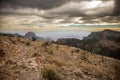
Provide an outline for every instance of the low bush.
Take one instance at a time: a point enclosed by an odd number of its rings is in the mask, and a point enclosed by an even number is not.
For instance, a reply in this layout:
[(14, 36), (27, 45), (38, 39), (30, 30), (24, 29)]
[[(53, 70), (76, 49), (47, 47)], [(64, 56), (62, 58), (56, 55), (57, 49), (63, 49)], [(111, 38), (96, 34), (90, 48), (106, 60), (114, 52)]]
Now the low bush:
[(87, 57), (82, 55), (81, 58), (81, 60), (83, 60), (87, 61), (88, 60)]
[(78, 49), (74, 49), (76, 50), (72, 50), (71, 53), (79, 53), (81, 51)]
[(45, 42), (41, 45), (45, 47), (50, 45), (49, 44), (48, 42), (47, 42)]
[(4, 73), (0, 71), (0, 80), (4, 80), (5, 73), (4, 75)]
[(45, 49), (45, 52), (49, 54), (54, 54), (54, 52), (50, 49)]
[(81, 51), (78, 49), (76, 49), (75, 52), (79, 53)]
[(32, 41), (36, 41), (36, 38), (34, 37), (32, 37)]
[(41, 56), (41, 54), (39, 53), (35, 53), (31, 56), (34, 57)]
[(0, 57), (4, 57), (5, 53), (3, 50), (0, 50)]
[(26, 42), (26, 45), (29, 46), (30, 46), (30, 42)]
[(42, 72), (42, 77), (48, 80), (60, 80), (60, 78), (59, 78), (57, 73), (53, 70), (51, 69), (45, 68)]

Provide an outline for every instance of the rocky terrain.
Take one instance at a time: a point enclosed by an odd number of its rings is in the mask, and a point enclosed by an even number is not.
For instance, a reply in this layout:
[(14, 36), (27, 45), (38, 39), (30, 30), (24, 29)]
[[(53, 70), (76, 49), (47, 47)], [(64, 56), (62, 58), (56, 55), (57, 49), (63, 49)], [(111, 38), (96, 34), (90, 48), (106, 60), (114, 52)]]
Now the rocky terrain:
[(120, 59), (120, 32), (116, 31), (109, 30), (106, 30), (98, 32), (93, 32), (89, 35), (88, 36), (83, 38), (83, 40), (81, 40), (73, 38), (66, 38), (68, 39), (63, 38), (65, 39), (61, 38), (63, 39), (59, 39), (54, 43), (59, 44), (66, 45), (75, 47), (80, 48), (84, 50), (86, 50), (92, 53), (94, 53), (106, 56), (112, 57), (118, 59)]
[(94, 54), (91, 54), (90, 52), (82, 50), (83, 49), (78, 48), (55, 44), (42, 41), (40, 41), (30, 40), (23, 37), (18, 37), (10, 35), (0, 34), (0, 80), (120, 80), (120, 61), (116, 59), (111, 58), (98, 55)]

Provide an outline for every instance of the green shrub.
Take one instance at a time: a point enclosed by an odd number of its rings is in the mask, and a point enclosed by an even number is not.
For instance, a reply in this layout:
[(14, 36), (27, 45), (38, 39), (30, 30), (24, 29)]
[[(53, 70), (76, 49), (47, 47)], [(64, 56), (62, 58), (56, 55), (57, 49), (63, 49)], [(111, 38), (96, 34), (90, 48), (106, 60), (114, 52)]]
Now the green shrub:
[(4, 57), (5, 54), (3, 50), (0, 50), (0, 57)]
[(13, 38), (10, 37), (9, 39), (13, 44), (17, 44), (16, 43)]
[(97, 78), (98, 76), (99, 80), (115, 80), (117, 79), (113, 79), (109, 78), (112, 77), (108, 75), (110, 74), (107, 74), (103, 71), (99, 70), (95, 72), (97, 73), (95, 74)]
[(4, 80), (4, 78), (5, 74), (0, 71), (0, 80)]
[(59, 78), (57, 73), (53, 70), (51, 69), (45, 68), (42, 72), (42, 77), (48, 80), (60, 80), (60, 78)]
[(76, 49), (75, 52), (79, 53), (81, 51), (78, 49)]
[(104, 58), (105, 57), (101, 56), (101, 62), (104, 62)]
[(82, 73), (78, 71), (73, 73), (76, 75), (75, 76), (83, 78), (83, 73)]
[(119, 80), (120, 78), (120, 64), (118, 63), (116, 63), (112, 65), (114, 70), (115, 70), (115, 76), (116, 80)]
[(49, 54), (54, 54), (54, 52), (50, 49), (45, 49), (45, 52)]
[(34, 57), (41, 56), (41, 54), (39, 53), (35, 53), (31, 56)]
[(72, 50), (71, 53), (79, 53), (81, 51), (78, 49), (74, 49), (76, 50)]
[(50, 45), (49, 44), (48, 42), (47, 42), (45, 42), (41, 45), (45, 47)]
[(36, 41), (36, 38), (34, 37), (32, 37), (32, 41)]
[(30, 46), (30, 42), (26, 42), (26, 45), (29, 46)]
[(58, 44), (56, 47), (57, 51), (59, 48)]
[(82, 55), (81, 58), (81, 60), (83, 60), (87, 61), (89, 59), (85, 58), (87, 57)]

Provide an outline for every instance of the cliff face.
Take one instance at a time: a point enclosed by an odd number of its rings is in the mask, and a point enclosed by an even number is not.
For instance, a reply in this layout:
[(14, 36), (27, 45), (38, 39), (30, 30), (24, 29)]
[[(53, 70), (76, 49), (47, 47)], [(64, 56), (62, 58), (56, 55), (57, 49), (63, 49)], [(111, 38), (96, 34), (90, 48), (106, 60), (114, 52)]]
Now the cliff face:
[(120, 73), (119, 75), (120, 69), (120, 61), (115, 59), (94, 54), (94, 55), (86, 51), (80, 49), (62, 45), (58, 45), (42, 41), (34, 41), (27, 39), (23, 37), (8, 36), (6, 35), (0, 34), (0, 76), (0, 80), (89, 80), (119, 80), (120, 78)]
[(71, 46), (79, 48), (81, 48), (90, 52), (102, 55), (111, 57), (115, 58), (120, 59), (120, 32), (109, 30), (103, 30), (105, 31), (97, 32), (93, 32), (89, 35), (86, 37), (82, 39), (84, 40), (72, 39), (59, 39), (55, 42), (58, 44), (68, 45)]

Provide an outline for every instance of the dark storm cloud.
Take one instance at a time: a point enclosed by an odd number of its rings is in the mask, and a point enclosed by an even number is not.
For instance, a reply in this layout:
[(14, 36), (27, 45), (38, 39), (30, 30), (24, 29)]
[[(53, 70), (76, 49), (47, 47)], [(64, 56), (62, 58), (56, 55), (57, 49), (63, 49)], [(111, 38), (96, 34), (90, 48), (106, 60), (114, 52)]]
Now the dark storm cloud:
[[(47, 10), (45, 9), (50, 9), (54, 8), (59, 7), (66, 4), (67, 3), (71, 2), (70, 1), (78, 3), (79, 1), (79, 3), (85, 1), (92, 1), (90, 0), (1, 0), (0, 3), (0, 8), (15, 8), (13, 9), (20, 8), (35, 8), (42, 9)], [(113, 13), (113, 15), (119, 15), (120, 13), (120, 0), (113, 0), (115, 5)], [(76, 10), (72, 10), (71, 12), (69, 11), (65, 12), (66, 15), (67, 14), (69, 14), (71, 16), (83, 16), (85, 15), (81, 12), (83, 11), (79, 12)], [(105, 13), (101, 14), (96, 16), (99, 16), (110, 15), (108, 14)], [(107, 2), (108, 1), (112, 1), (110, 0), (103, 0), (101, 1)], [(78, 8), (83, 8), (81, 7), (75, 7)], [(100, 1), (102, 0), (98, 0), (96, 1)], [(94, 9), (97, 10), (97, 9), (98, 8)], [(63, 14), (64, 13), (60, 13)], [(74, 8), (74, 5), (73, 6)]]
[(59, 7), (53, 8), (55, 9), (51, 9), (48, 11), (46, 11), (50, 14), (57, 14), (68, 15), (70, 17), (82, 17), (80, 16), (85, 17), (89, 17), (87, 16), (94, 17), (102, 17), (111, 15), (113, 11), (114, 7), (114, 2), (112, 1), (103, 1), (105, 2), (101, 1), (93, 1), (95, 2), (87, 1), (82, 1), (80, 2), (70, 2), (63, 5)]
[[(60, 6), (68, 2), (72, 1), (76, 2), (81, 1), (83, 0), (0, 0), (0, 8), (6, 8), (4, 7), (9, 8), (10, 7), (14, 8), (18, 8), (22, 7), (27, 8), (33, 8), (44, 9), (48, 9)], [(85, 0), (83, 1), (87, 1), (89, 0)]]
[[(97, 3), (89, 4), (88, 6), (84, 6), (89, 2), (94, 1), (92, 0), (1, 0), (0, 3), (0, 14), (11, 14), (32, 15), (36, 15), (41, 17), (45, 19), (63, 19), (65, 20), (60, 22), (63, 23), (61, 22), (65, 23), (74, 22), (74, 17), (82, 17), (81, 21), (82, 20), (85, 23), (93, 23), (110, 22), (117, 22), (117, 18), (119, 23), (120, 20), (116, 17), (119, 17), (120, 15), (120, 0), (94, 0), (95, 1), (101, 1), (100, 4), (96, 5), (98, 6), (96, 7), (93, 6)], [(95, 8), (90, 8), (90, 7), (94, 7)], [(43, 10), (43, 12), (40, 11)], [(108, 16), (110, 17), (105, 17)], [(112, 2), (114, 3), (111, 3)]]
[(114, 4), (115, 2), (115, 5), (113, 15), (120, 15), (120, 0), (115, 0)]
[(44, 9), (48, 9), (56, 7), (61, 5), (67, 2), (69, 0), (1, 0), (0, 2), (0, 6), (1, 8), (6, 7), (18, 8), (19, 7), (24, 7), (27, 8), (25, 7), (30, 8), (35, 8)]
[[(72, 1), (72, 2), (76, 2), (89, 1), (93, 1), (91, 0), (0, 0), (0, 8), (5, 8), (3, 7), (10, 8), (8, 7), (16, 8), (23, 7), (27, 8), (25, 7), (30, 8), (35, 8), (44, 9), (48, 9), (60, 6), (66, 3), (68, 3)], [(107, 0), (102, 0), (105, 1), (109, 1)]]

